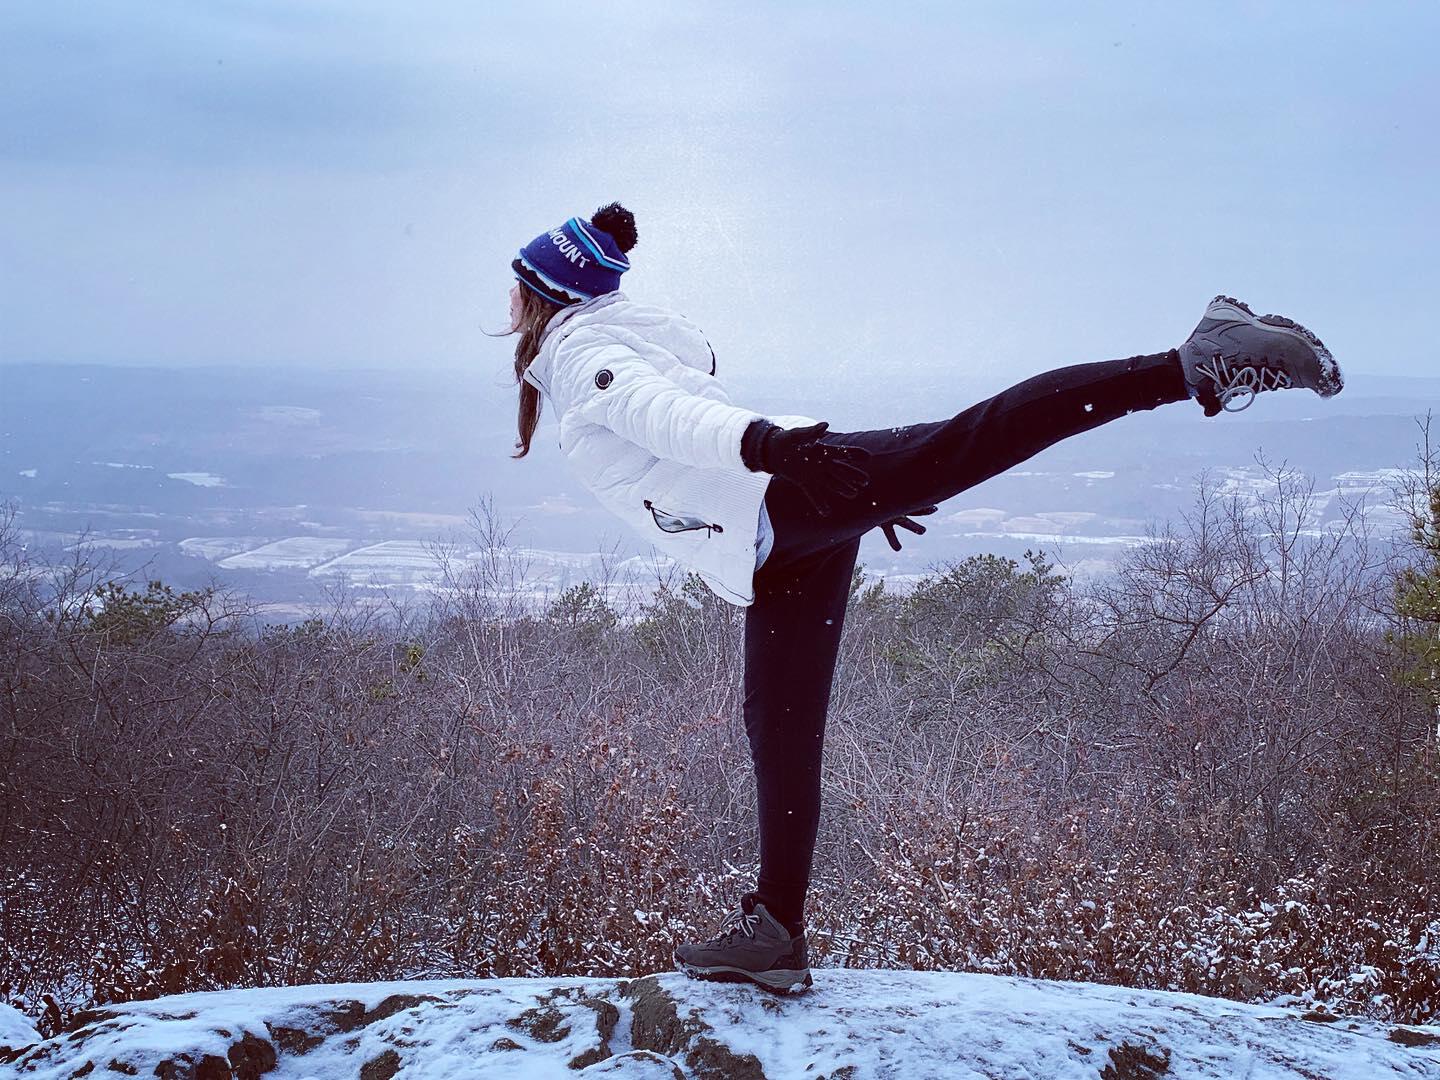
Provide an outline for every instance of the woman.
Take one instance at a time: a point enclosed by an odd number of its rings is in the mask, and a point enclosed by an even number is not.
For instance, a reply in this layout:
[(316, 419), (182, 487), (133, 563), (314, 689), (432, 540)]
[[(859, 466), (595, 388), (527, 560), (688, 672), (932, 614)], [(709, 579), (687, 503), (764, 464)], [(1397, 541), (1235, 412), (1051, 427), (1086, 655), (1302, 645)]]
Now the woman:
[(631, 301), (618, 289), (638, 234), (630, 212), (612, 202), (587, 221), (576, 217), (530, 241), (512, 263), (511, 329), (519, 335), (514, 371), (521, 385), (518, 458), (528, 453), (544, 394), (558, 414), (560, 448), (589, 491), (661, 551), (693, 570), (723, 599), (746, 608), (743, 713), (757, 780), (760, 842), (759, 879), (711, 940), (677, 946), (676, 963), (694, 977), (752, 982), (782, 994), (810, 987), (803, 912), (818, 824), (824, 726), (851, 579), (862, 535), (879, 526), (899, 551), (894, 526), (925, 532), (910, 516), (933, 513), (938, 504), (1064, 439), (1133, 412), (1194, 398), (1210, 416), (1247, 407), (1258, 392), (1304, 387), (1329, 397), (1342, 389), (1340, 370), (1319, 340), (1304, 327), (1279, 316), (1256, 317), (1244, 303), (1222, 296), (1211, 302), (1197, 328), (1177, 350), (1065, 367), (1035, 376), (945, 420), (842, 434), (806, 416), (764, 416), (733, 404), (717, 378), (715, 356), (699, 329), (677, 313)]

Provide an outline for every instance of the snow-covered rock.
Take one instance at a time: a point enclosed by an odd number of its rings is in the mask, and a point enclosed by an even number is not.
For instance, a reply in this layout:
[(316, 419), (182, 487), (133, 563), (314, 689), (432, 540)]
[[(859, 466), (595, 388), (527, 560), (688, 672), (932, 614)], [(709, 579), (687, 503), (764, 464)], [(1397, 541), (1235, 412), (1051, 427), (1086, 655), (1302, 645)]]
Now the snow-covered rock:
[[(695, 982), (673, 972), (634, 980), (584, 978), (426, 981), (308, 986), (189, 994), (96, 1009), (76, 1017), (68, 1033), (0, 1054), (0, 1076), (56, 1078), (115, 1074), (188, 1080), (315, 1080), (406, 1077), (506, 1078), (591, 1077), (609, 1080), (734, 1080), (905, 1077), (1148, 1080), (1202, 1078), (1440, 1078), (1440, 1027), (1406, 1027), (1190, 995), (972, 974), (821, 969), (809, 995), (779, 999), (747, 986)], [(36, 1038), (25, 1019), (0, 1012), (1, 1038)]]
[(39, 1034), (33, 1025), (21, 1012), (10, 1006), (0, 1003), (0, 1061), (5, 1060), (4, 1055), (6, 1051), (40, 1042)]

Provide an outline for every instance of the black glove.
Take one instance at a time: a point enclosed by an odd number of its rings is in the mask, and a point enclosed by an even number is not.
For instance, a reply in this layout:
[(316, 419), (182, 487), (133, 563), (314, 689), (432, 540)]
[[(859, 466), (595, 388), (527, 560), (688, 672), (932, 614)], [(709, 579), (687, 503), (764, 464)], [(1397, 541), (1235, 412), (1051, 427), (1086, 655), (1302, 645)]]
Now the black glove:
[(796, 484), (811, 502), (820, 516), (828, 516), (832, 508), (831, 494), (853, 499), (869, 481), (869, 473), (858, 464), (871, 456), (863, 447), (825, 444), (817, 440), (828, 429), (828, 421), (802, 428), (786, 429), (763, 419), (753, 420), (742, 439), (741, 455), (749, 469), (780, 475)]
[(901, 545), (894, 530), (894, 526), (898, 525), (917, 534), (923, 534), (927, 531), (925, 527), (911, 520), (911, 515), (922, 516), (935, 513), (939, 509), (936, 504), (910, 511), (908, 515), (904, 515), (884, 523), (880, 526), (884, 532), (891, 547), (896, 551), (902, 550)]

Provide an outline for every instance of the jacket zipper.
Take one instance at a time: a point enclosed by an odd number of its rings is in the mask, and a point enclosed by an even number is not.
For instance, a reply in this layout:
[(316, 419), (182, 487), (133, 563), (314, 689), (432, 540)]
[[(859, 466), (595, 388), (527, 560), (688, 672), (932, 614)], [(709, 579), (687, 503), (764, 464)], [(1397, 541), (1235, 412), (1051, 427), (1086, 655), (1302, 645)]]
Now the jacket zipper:
[(650, 511), (654, 522), (663, 532), (674, 533), (703, 529), (712, 530), (717, 533), (723, 533), (724, 529), (720, 524), (708, 523), (699, 518), (689, 515), (672, 513), (659, 508), (647, 498), (643, 500), (645, 508)]

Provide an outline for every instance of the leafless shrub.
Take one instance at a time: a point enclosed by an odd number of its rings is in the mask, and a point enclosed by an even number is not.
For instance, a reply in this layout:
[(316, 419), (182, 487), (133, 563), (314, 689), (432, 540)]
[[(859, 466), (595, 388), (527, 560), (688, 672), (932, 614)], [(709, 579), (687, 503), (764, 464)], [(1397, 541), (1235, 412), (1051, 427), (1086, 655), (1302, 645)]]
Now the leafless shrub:
[[(0, 995), (34, 1011), (46, 993), (66, 1006), (223, 986), (442, 975), (636, 974), (667, 966), (673, 941), (712, 925), (754, 879), (754, 787), (740, 709), (744, 615), (688, 576), (631, 611), (619, 610), (606, 581), (580, 583), (538, 603), (505, 528), (487, 504), (474, 517), (479, 557), (437, 544), (442, 580), (429, 606), (349, 605), (341, 590), (326, 613), (296, 627), (270, 626), (220, 593), (121, 588), (78, 553), (69, 566), (37, 566), (0, 512)], [(1434, 769), (1423, 766), (1429, 706), (1396, 672), (1394, 564), (1357, 508), (1328, 508), (1299, 476), (1278, 467), (1261, 498), (1235, 499), (1203, 484), (1191, 513), (1126, 558), (1113, 576), (1083, 588), (1056, 575), (1046, 561), (979, 558), (942, 566), (903, 598), (855, 579), (828, 726), (823, 822), (809, 916), (818, 962), (961, 968), (1255, 997), (1294, 994), (1401, 1020), (1425, 1020), (1440, 1012)]]

